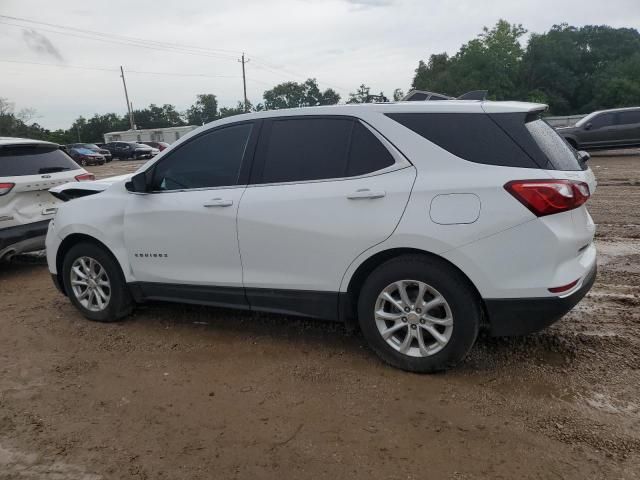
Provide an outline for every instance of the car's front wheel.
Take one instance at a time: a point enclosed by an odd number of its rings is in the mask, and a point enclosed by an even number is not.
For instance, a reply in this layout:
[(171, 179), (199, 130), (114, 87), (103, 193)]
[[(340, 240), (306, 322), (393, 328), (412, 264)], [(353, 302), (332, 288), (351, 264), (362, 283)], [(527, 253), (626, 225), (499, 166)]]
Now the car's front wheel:
[(95, 321), (108, 322), (115, 321), (129, 314), (133, 307), (133, 301), (129, 292), (123, 275), (115, 259), (100, 246), (90, 243), (81, 243), (72, 247), (66, 255), (63, 264), (63, 278), (65, 289), (72, 303), (88, 318)]
[(387, 261), (372, 272), (362, 287), (358, 304), (358, 313), (361, 330), (372, 349), (389, 364), (408, 371), (424, 373), (439, 371), (452, 367), (466, 356), (477, 337), (481, 316), (481, 307), (478, 294), (462, 274), (444, 261), (437, 258), (419, 255), (407, 255)]

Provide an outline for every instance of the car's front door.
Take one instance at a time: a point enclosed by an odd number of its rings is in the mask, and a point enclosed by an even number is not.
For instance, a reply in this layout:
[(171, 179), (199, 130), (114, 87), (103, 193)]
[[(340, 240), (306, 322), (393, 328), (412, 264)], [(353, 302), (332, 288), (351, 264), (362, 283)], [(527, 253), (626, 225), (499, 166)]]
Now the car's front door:
[(236, 213), (247, 180), (257, 126), (252, 122), (243, 122), (205, 132), (186, 142), (150, 168), (150, 194), (131, 194), (126, 209), (124, 230), (125, 242), (133, 275), (138, 282), (144, 282), (147, 296), (172, 297), (221, 304), (244, 303), (241, 267), (237, 238)]
[(394, 230), (406, 205), (416, 173), (415, 168), (382, 137), (360, 121), (351, 118), (322, 116), (283, 118), (265, 121), (258, 146), (251, 182), (242, 198), (238, 214), (238, 231), (246, 294), (252, 308), (322, 317), (336, 318), (339, 287), (343, 276), (349, 265), (359, 254), (387, 238)]
[(618, 139), (617, 137), (616, 114), (612, 112), (606, 112), (597, 115), (589, 122), (584, 125), (582, 131), (577, 133), (580, 147), (593, 148), (603, 148), (617, 144)]

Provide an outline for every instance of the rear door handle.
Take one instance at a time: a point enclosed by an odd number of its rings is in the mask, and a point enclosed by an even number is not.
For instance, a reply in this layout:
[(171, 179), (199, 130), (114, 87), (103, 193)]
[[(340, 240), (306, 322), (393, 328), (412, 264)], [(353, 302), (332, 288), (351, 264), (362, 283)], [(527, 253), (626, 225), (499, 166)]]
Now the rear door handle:
[(219, 198), (215, 198), (203, 204), (203, 206), (208, 208), (211, 207), (225, 207), (232, 206), (234, 201), (225, 199)]
[(384, 191), (373, 191), (369, 189), (358, 189), (358, 190), (346, 196), (349, 199), (355, 200), (358, 199), (375, 199), (384, 197), (387, 193)]

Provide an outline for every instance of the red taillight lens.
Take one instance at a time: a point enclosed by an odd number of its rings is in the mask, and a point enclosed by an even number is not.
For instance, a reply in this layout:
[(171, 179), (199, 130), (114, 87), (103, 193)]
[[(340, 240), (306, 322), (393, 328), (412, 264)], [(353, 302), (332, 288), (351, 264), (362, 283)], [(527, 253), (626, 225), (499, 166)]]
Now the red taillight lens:
[(547, 289), (552, 293), (561, 293), (567, 291), (571, 289), (578, 283), (579, 279), (576, 279), (576, 280), (566, 285), (558, 287), (554, 287)]
[(76, 181), (91, 181), (95, 180), (95, 176), (93, 174), (89, 173), (85, 173), (75, 177)]
[(577, 208), (586, 202), (590, 196), (589, 186), (583, 182), (567, 180), (517, 180), (506, 183), (504, 188), (538, 217), (559, 213)]
[(0, 196), (2, 196), (8, 194), (12, 189), (15, 185), (14, 183), (0, 183)]

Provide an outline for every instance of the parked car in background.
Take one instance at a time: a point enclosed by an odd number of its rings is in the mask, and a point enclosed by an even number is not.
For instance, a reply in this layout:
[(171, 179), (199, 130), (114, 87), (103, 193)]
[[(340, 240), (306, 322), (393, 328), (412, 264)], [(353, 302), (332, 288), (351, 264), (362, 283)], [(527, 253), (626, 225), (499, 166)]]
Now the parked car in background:
[(475, 342), (480, 326), (485, 324), (493, 335), (519, 335), (539, 330), (561, 318), (589, 291), (596, 276), (595, 226), (585, 205), (597, 185), (593, 174), (574, 151), (540, 117), (546, 106), (532, 103), (460, 101), (456, 100), (319, 107), (261, 112), (215, 121), (174, 145), (156, 161), (148, 162), (134, 175), (89, 183), (85, 192), (59, 185), (51, 192), (70, 200), (59, 209), (47, 235), (47, 261), (55, 283), (88, 319), (111, 322), (130, 314), (136, 303), (148, 300), (182, 301), (358, 323), (371, 348), (388, 363), (409, 371), (428, 372), (449, 368), (464, 357)]
[(104, 145), (104, 148), (110, 151), (113, 157), (121, 160), (134, 159), (140, 159), (151, 158), (160, 152), (158, 150), (146, 145), (135, 142), (111, 142)]
[(158, 142), (152, 141), (146, 142), (140, 142), (146, 145), (150, 146), (159, 150), (160, 152), (164, 150), (170, 146), (168, 143), (164, 142)]
[(73, 143), (75, 144), (70, 144), (66, 146), (68, 149), (75, 148), (85, 148), (90, 150), (103, 156), (107, 163), (112, 161), (112, 155), (110, 151), (102, 147), (97, 144), (87, 143)]
[(56, 210), (57, 205), (61, 202), (48, 192), (49, 188), (75, 181), (93, 180), (94, 176), (79, 166), (55, 144), (46, 142), (18, 138), (0, 137), (0, 259), (6, 259), (16, 254), (44, 249), (47, 227)]
[(574, 126), (557, 128), (556, 131), (572, 145), (576, 150), (594, 150), (603, 149), (636, 147), (640, 146), (640, 107), (633, 107), (598, 111), (592, 113), (579, 120)]
[(106, 161), (104, 156), (92, 150), (86, 148), (80, 147), (69, 148), (67, 153), (72, 159), (82, 166), (104, 165)]

